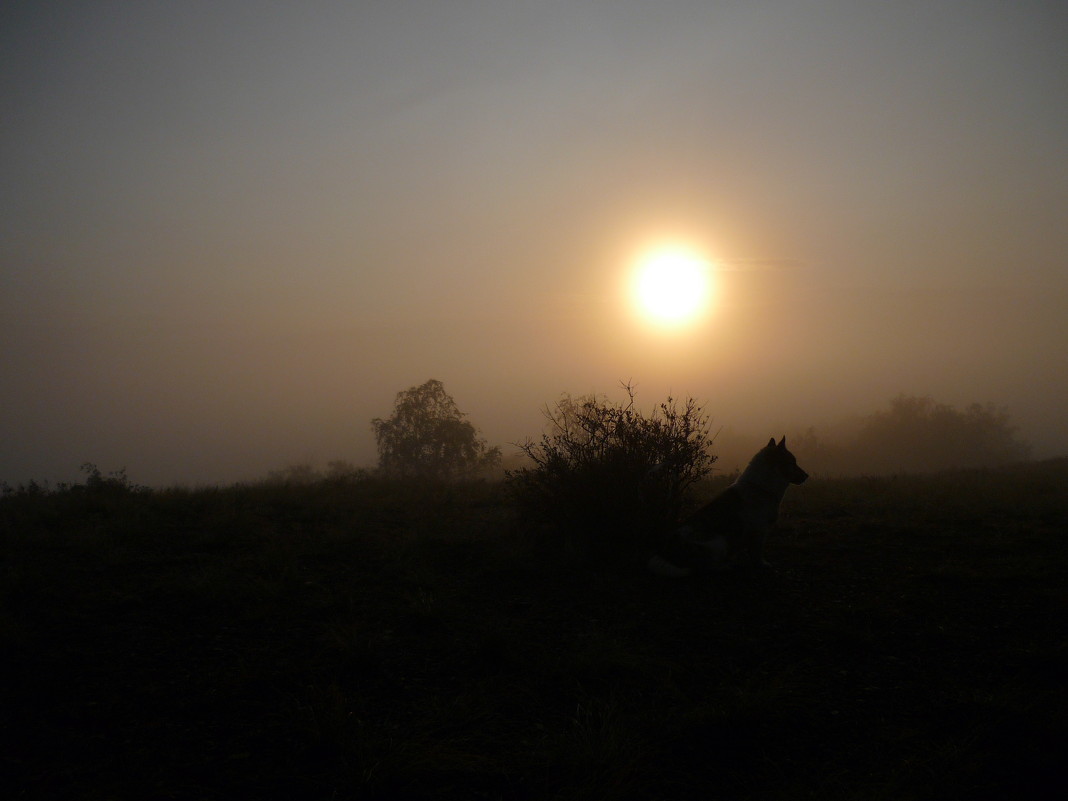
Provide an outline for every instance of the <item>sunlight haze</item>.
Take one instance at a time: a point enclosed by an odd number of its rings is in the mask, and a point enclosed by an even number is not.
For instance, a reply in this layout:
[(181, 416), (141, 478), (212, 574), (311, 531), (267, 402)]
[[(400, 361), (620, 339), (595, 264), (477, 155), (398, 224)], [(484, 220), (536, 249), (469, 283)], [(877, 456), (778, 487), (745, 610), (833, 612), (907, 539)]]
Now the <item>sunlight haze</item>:
[[(1068, 225), (1068, 10), (1045, 2), (636, 2), (245, 2), (73, 4), (6, 3), (0, 11), (4, 121), (0, 129), (0, 481), (74, 480), (83, 461), (151, 485), (235, 482), (296, 463), (376, 463), (370, 419), (388, 414), (398, 391), (438, 378), (490, 443), (504, 448), (542, 432), (540, 409), (563, 393), (619, 395), (619, 381), (633, 381), (647, 409), (670, 394), (700, 398), (715, 422), (763, 443), (771, 436), (868, 415), (902, 392), (962, 407), (978, 402), (1005, 406), (1038, 457), (1068, 454)], [(648, 323), (621, 290), (643, 248), (665, 230), (709, 261), (712, 283), (708, 300), (670, 337)]]

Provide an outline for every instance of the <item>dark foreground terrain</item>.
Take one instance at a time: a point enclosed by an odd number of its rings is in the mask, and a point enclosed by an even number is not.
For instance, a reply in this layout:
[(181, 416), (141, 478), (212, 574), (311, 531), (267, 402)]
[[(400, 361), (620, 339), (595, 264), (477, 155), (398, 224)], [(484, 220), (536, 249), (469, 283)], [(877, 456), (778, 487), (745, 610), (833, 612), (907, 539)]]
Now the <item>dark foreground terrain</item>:
[(2, 557), (0, 794), (8, 798), (73, 799), (226, 798), (359, 799), (764, 799), (1063, 798), (1068, 790), (1068, 539), (1068, 461), (1007, 469), (898, 479), (813, 480), (787, 494), (781, 531), (767, 549), (776, 570), (675, 583), (649, 578), (635, 563), (593, 566), (538, 549), (517, 523), (499, 486), (426, 493), (374, 481), (140, 493), (108, 486), (43, 495), (13, 494), (0, 501)]

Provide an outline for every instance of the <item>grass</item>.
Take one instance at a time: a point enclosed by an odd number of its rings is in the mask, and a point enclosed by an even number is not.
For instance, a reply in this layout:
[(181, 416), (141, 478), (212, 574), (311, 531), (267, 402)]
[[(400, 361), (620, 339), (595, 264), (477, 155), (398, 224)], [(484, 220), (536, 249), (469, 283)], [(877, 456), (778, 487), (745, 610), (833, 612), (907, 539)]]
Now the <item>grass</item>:
[(688, 799), (693, 798), (782, 799), (1061, 798), (1068, 786), (1063, 757), (1068, 739), (1068, 620), (1067, 461), (918, 477), (818, 480), (789, 491), (768, 555), (777, 570), (682, 582), (654, 581), (636, 561), (590, 566), (537, 548), (498, 485), (433, 492), (373, 480), (139, 492), (108, 486), (95, 493), (12, 494), (0, 501), (2, 704), (0, 791), (8, 798)]

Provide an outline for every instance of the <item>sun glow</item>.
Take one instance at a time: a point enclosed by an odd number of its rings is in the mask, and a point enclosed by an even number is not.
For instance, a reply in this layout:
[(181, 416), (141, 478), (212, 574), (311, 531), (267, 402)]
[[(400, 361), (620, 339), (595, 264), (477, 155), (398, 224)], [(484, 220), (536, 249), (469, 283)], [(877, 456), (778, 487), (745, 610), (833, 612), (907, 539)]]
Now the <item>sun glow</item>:
[(681, 245), (671, 245), (648, 250), (637, 259), (632, 277), (631, 294), (637, 309), (649, 320), (663, 327), (680, 327), (694, 322), (700, 318), (707, 308), (711, 293), (711, 268), (707, 260), (694, 250)]

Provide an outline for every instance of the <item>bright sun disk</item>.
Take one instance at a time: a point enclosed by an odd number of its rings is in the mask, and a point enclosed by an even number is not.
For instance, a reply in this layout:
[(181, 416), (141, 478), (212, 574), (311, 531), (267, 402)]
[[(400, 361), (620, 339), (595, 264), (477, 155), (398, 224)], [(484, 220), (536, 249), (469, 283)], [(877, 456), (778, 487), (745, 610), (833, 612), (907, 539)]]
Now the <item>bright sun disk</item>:
[(682, 247), (667, 247), (654, 250), (641, 257), (636, 266), (632, 288), (636, 305), (647, 318), (659, 324), (669, 326), (679, 326), (693, 321), (701, 315), (707, 305), (711, 289), (710, 282), (710, 267), (707, 261), (696, 252)]

